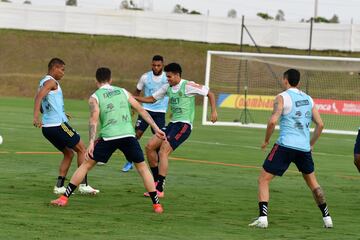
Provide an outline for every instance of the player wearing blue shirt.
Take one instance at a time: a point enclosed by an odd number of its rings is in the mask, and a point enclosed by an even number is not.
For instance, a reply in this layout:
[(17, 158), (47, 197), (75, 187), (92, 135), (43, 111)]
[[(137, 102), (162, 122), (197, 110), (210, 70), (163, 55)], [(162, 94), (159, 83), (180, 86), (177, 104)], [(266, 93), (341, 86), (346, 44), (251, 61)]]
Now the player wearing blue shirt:
[[(65, 69), (65, 65), (64, 61), (58, 58), (52, 58), (48, 64), (48, 74), (40, 81), (38, 91), (35, 98), (33, 118), (33, 124), (35, 127), (42, 128), (42, 132), (45, 138), (63, 153), (63, 159), (59, 168), (59, 174), (56, 185), (54, 187), (53, 192), (56, 194), (62, 194), (67, 190), (64, 186), (64, 181), (71, 164), (74, 155), (73, 151), (77, 152), (77, 161), (80, 166), (85, 160), (85, 155), (86, 149), (84, 143), (81, 141), (80, 136), (68, 123), (68, 118), (65, 113), (63, 95), (59, 82), (64, 75)], [(79, 192), (86, 194), (95, 194), (99, 192), (99, 190), (93, 188), (87, 184), (87, 177), (85, 177), (82, 183), (79, 187)], [(42, 120), (39, 119), (41, 111), (42, 115)]]
[[(143, 91), (145, 97), (151, 96), (155, 92), (163, 86), (168, 83), (165, 73), (163, 70), (164, 65), (164, 61), (163, 57), (159, 55), (155, 55), (152, 59), (152, 70), (143, 74), (139, 80), (137, 84), (134, 96), (140, 96), (140, 93)], [(168, 104), (168, 97), (164, 97), (163, 99), (159, 100), (154, 103), (143, 103), (143, 108), (148, 112), (155, 122), (160, 129), (165, 128), (165, 115), (167, 110)], [(148, 123), (139, 115), (135, 125), (136, 137), (139, 140), (148, 127)], [(156, 182), (158, 174), (158, 166), (150, 166), (154, 177)], [(132, 168), (132, 163), (127, 161), (123, 167), (122, 171), (127, 172)], [(153, 129), (150, 130), (154, 133)]]
[[(300, 80), (300, 72), (294, 69), (289, 69), (284, 73), (283, 80), (283, 84), (286, 90), (278, 95), (274, 101), (273, 112), (268, 122), (265, 139), (261, 147), (264, 151), (268, 145), (276, 124), (280, 117), (280, 135), (264, 162), (262, 170), (258, 179), (258, 185), (259, 217), (248, 226), (263, 228), (268, 228), (268, 222), (267, 217), (268, 213), (269, 191), (269, 185), (272, 179), (276, 176), (282, 176), (289, 166), (291, 162), (294, 162), (298, 169), (302, 174), (305, 181), (312, 192), (315, 200), (322, 213), (325, 228), (332, 228), (333, 224), (328, 209), (323, 191), (316, 179), (311, 151), (315, 143), (320, 136), (323, 128), (323, 123), (319, 113), (314, 105), (312, 98), (297, 88)], [(310, 140), (310, 126), (311, 122), (315, 122), (315, 129), (312, 137)]]

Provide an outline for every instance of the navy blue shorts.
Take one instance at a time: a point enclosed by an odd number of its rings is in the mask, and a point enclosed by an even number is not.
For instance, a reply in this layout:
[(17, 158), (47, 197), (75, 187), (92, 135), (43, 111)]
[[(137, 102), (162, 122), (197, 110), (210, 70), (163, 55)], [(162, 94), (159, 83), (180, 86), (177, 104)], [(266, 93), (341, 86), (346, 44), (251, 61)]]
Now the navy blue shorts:
[(302, 151), (293, 149), (278, 145), (279, 144), (274, 144), (274, 145), (271, 151), (268, 155), (264, 162), (263, 167), (265, 171), (274, 175), (282, 176), (289, 166), (291, 162), (294, 162), (300, 172), (307, 174), (314, 172), (314, 163), (312, 158), (311, 151), (307, 152)]
[(358, 133), (354, 147), (354, 154), (360, 154), (360, 131), (359, 129)]
[(93, 160), (100, 162), (107, 163), (110, 158), (114, 152), (114, 151), (118, 149), (122, 151), (128, 161), (131, 162), (139, 163), (144, 161), (144, 156), (141, 148), (138, 141), (135, 137), (127, 137), (123, 138), (105, 141), (101, 138), (96, 140), (93, 153)]
[(51, 127), (42, 127), (42, 132), (45, 138), (53, 144), (58, 150), (62, 151), (66, 148), (64, 147), (72, 148), (79, 143), (80, 139), (80, 135), (67, 123), (63, 123), (59, 126)]
[(172, 146), (173, 151), (180, 145), (190, 136), (191, 132), (191, 128), (190, 124), (181, 122), (172, 123), (172, 121), (164, 130), (165, 133), (167, 137), (168, 143), (169, 141), (171, 148)]
[[(147, 110), (147, 111), (153, 119), (154, 121), (160, 129), (164, 128), (165, 126), (165, 113), (161, 112), (154, 112)], [(142, 115), (139, 115), (137, 121), (136, 120), (135, 130), (140, 130), (143, 132), (145, 132), (149, 125), (141, 116)], [(151, 130), (153, 134), (155, 133), (151, 127)]]

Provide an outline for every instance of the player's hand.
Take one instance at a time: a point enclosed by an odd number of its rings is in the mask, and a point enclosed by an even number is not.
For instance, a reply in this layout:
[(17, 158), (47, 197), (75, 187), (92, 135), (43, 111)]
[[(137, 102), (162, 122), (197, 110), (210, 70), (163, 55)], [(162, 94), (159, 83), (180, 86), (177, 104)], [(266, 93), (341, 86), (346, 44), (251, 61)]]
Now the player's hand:
[(90, 157), (93, 158), (94, 144), (94, 143), (92, 140), (89, 144), (89, 145), (86, 152), (86, 159), (90, 159)]
[(218, 111), (215, 111), (211, 113), (211, 122), (214, 123), (216, 122), (218, 117), (217, 112)]
[(66, 116), (69, 120), (72, 119), (72, 115), (68, 114), (70, 113), (65, 113)]
[(42, 124), (41, 120), (37, 119), (39, 118), (34, 118), (33, 121), (33, 126), (39, 128), (43, 127), (42, 126)]
[(264, 141), (261, 146), (261, 148), (264, 152), (266, 149), (266, 148), (269, 143), (269, 141)]
[(166, 134), (161, 130), (159, 129), (155, 131), (155, 135), (159, 138), (166, 141), (167, 137), (166, 139)]

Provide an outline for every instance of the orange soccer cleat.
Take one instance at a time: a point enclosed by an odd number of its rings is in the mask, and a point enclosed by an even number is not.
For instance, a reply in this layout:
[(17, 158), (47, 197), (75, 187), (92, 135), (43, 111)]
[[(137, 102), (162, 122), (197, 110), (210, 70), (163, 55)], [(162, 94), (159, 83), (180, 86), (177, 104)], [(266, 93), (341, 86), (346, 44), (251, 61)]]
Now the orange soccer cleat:
[(68, 198), (65, 196), (63, 195), (58, 198), (58, 199), (51, 201), (51, 205), (58, 206), (66, 206), (68, 201)]

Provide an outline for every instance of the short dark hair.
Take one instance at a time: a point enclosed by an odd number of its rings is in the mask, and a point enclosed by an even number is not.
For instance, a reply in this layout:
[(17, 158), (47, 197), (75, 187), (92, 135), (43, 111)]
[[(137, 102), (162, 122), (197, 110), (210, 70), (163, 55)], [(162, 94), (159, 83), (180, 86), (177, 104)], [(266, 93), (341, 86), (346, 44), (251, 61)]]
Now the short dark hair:
[(294, 69), (287, 69), (289, 70), (285, 71), (283, 76), (287, 79), (290, 85), (294, 87), (297, 86), (300, 80), (300, 72), (298, 70)]
[(48, 66), (48, 70), (52, 69), (55, 65), (65, 65), (65, 62), (59, 58), (53, 58), (49, 61)]
[(181, 77), (182, 71), (181, 66), (177, 63), (171, 63), (169, 64), (164, 67), (164, 71), (167, 72), (178, 73)]
[(109, 68), (105, 67), (101, 67), (97, 69), (96, 73), (96, 77), (97, 81), (101, 83), (105, 82), (109, 82), (111, 78), (111, 70)]
[(153, 55), (152, 61), (162, 61), (163, 63), (163, 57), (160, 55), (155, 55), (154, 57)]

